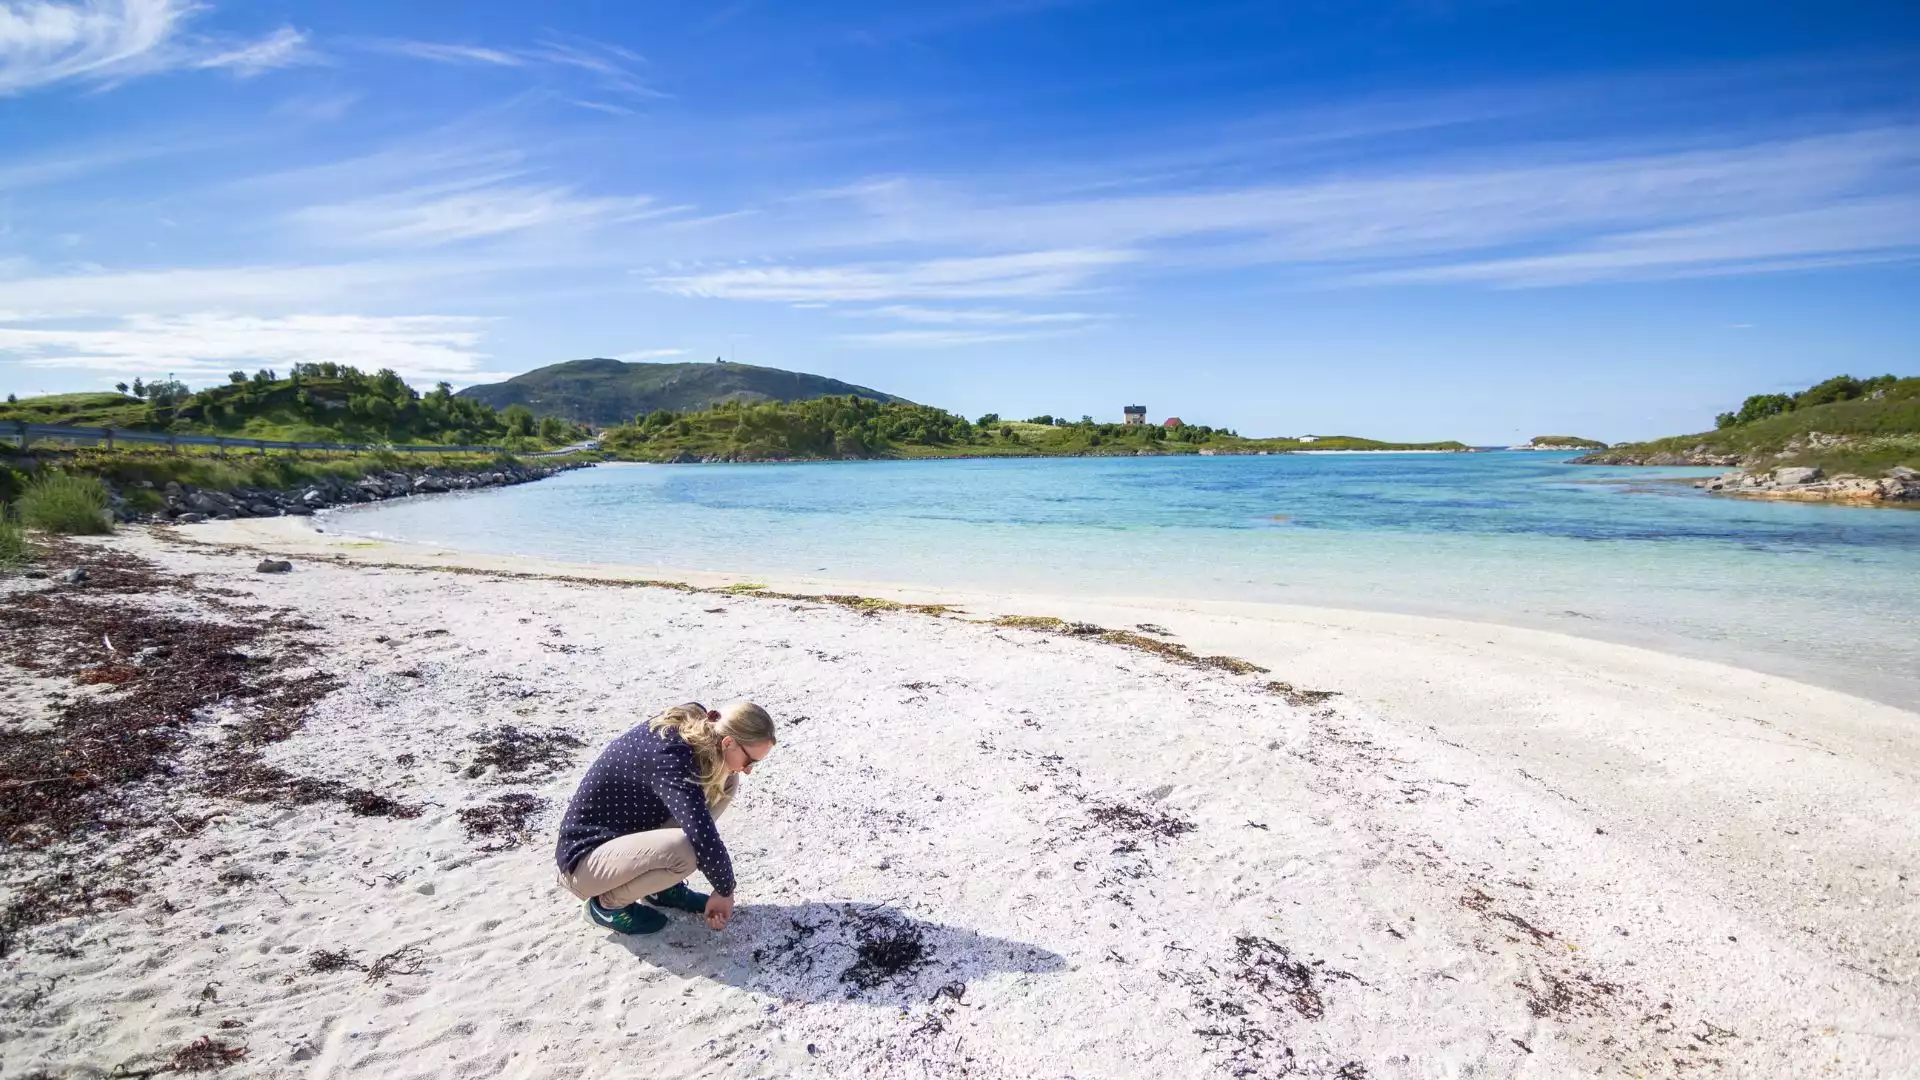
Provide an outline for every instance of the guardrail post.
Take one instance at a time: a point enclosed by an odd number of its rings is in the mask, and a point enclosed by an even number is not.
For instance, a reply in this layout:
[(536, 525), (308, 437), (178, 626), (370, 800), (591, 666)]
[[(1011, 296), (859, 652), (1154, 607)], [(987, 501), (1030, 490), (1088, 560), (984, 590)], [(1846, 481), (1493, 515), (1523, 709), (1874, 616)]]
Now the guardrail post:
[(114, 431), (110, 428), (102, 428), (102, 441), (106, 450), (111, 451), (114, 449)]
[(178, 453), (178, 446), (176, 437), (173, 433), (169, 432), (166, 440), (168, 449), (170, 453)]
[(224, 455), (225, 447), (225, 441), (224, 437), (218, 436), (213, 436), (214, 444), (217, 452)]
[(256, 440), (256, 445), (261, 456), (267, 456), (267, 445), (265, 440)]
[(24, 421), (16, 421), (15, 426), (17, 431), (19, 443), (19, 449), (24, 450), (29, 446), (30, 438), (28, 424)]

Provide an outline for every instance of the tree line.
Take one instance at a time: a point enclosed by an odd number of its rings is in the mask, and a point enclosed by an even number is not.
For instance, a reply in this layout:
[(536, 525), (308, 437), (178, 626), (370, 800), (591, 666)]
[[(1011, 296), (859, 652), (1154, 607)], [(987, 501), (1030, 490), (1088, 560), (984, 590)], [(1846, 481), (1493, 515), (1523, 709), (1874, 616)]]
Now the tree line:
[(1724, 429), (1757, 421), (1814, 406), (1874, 396), (1898, 381), (1894, 375), (1889, 374), (1863, 379), (1843, 375), (1828, 379), (1795, 394), (1764, 394), (1748, 396), (1738, 410), (1717, 414), (1715, 422), (1717, 429)]
[(369, 374), (347, 364), (321, 362), (295, 364), (284, 378), (272, 369), (230, 372), (225, 383), (194, 391), (175, 379), (121, 383), (116, 388), (147, 403), (145, 426), (162, 430), (203, 428), (238, 431), (254, 419), (279, 426), (302, 426), (377, 441), (441, 442), (460, 445), (509, 444), (518, 441), (554, 444), (587, 437), (586, 428), (555, 417), (538, 418), (522, 404), (500, 411), (483, 402), (455, 396), (451, 384), (443, 381), (423, 395), (389, 368)]

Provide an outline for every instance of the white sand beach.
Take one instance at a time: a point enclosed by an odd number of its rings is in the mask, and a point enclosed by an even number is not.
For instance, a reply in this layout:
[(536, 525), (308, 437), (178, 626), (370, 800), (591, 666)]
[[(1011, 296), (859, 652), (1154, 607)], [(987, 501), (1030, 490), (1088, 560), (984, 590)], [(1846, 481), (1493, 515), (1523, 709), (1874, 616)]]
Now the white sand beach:
[[(130, 592), (121, 601), (217, 619), (281, 617), (266, 640), (289, 671), (338, 679), (290, 736), (261, 748), (267, 764), (408, 803), (419, 816), (358, 816), (340, 801), (251, 804), (195, 791), (192, 756), (143, 792), (181, 823), (9, 852), (8, 897), (66, 852), (110, 849), (137, 890), (125, 905), (22, 928), (0, 963), (0, 1076), (136, 1076), (203, 1038), (235, 1051), (224, 1077), (467, 1077), (1914, 1077), (1920, 1065), (1920, 714), (1770, 676), (1613, 644), (1488, 624), (1268, 605), (956, 593), (845, 581), (754, 581), (786, 596), (721, 594), (739, 575), (550, 564), (334, 537), (297, 518), (125, 532), (92, 548), (128, 553), (227, 593)], [(719, 822), (740, 876), (738, 917), (717, 935), (687, 915), (656, 937), (624, 938), (593, 926), (553, 880), (552, 831), (574, 784), (602, 745), (667, 704), (748, 697), (770, 709), (781, 743)], [(584, 744), (550, 770), (476, 763), (477, 736), (504, 726), (566, 732)], [(1192, 664), (1095, 636), (993, 624), (1008, 616), (1054, 616), (1248, 661), (1266, 672)], [(47, 723), (65, 696), (114, 692), (3, 668), (12, 730)], [(461, 815), (517, 792), (545, 801), (525, 836), (471, 833)], [(834, 593), (952, 606), (956, 611), (869, 610), (796, 597)], [(251, 705), (209, 708), (191, 737), (210, 747)], [(80, 585), (12, 581), (0, 601)], [(266, 552), (292, 561), (289, 574), (254, 572)]]

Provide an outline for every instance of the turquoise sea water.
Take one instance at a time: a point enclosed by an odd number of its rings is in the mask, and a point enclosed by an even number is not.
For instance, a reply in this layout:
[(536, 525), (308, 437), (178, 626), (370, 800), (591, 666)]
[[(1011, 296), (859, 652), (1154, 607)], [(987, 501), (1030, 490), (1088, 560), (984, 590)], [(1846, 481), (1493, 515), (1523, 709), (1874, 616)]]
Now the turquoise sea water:
[(509, 489), (362, 506), (327, 515), (329, 530), (502, 554), (770, 575), (778, 574), (1054, 592), (1253, 600), (1441, 615), (1538, 627), (1678, 652), (1838, 687), (1908, 707), (1920, 706), (1920, 512), (1736, 500), (1704, 495), (1675, 480), (1715, 470), (1584, 467), (1538, 451), (1472, 454), (1068, 459), (601, 467)]

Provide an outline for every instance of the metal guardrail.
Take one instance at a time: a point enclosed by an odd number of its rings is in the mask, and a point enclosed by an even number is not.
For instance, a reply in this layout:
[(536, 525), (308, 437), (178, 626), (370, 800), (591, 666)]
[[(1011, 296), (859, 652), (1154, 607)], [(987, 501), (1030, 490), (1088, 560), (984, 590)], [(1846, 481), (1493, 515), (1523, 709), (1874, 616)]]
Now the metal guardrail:
[(498, 453), (504, 448), (492, 446), (337, 444), (314, 442), (290, 442), (228, 437), (28, 423), (23, 421), (3, 421), (0, 428), (17, 438), (19, 447), (24, 450), (36, 439), (86, 442), (111, 449), (118, 443), (162, 445), (172, 448), (183, 446), (208, 446), (222, 449), (255, 450), (263, 454), (270, 450), (392, 451), (402, 453)]

